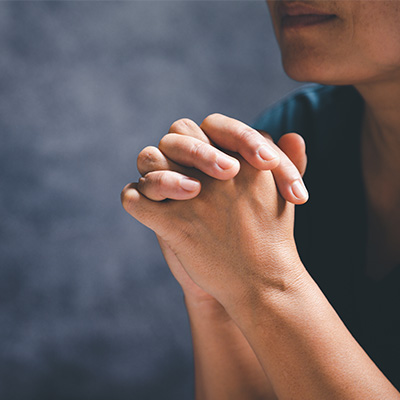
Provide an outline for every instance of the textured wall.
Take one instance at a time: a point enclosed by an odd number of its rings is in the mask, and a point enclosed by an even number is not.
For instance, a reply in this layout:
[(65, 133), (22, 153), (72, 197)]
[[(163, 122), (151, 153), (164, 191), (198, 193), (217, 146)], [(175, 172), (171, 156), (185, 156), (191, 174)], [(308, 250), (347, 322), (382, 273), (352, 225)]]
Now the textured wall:
[(218, 111), (249, 122), (264, 108), (297, 85), (283, 75), (265, 3), (261, 1), (148, 2), (0, 2), (0, 368), (0, 398), (5, 399), (86, 399), (191, 399), (193, 387), (190, 333), (180, 290), (165, 265), (152, 233), (124, 213), (119, 201), (120, 190), (128, 182), (137, 179), (135, 158), (142, 147), (157, 142), (174, 120), (185, 116), (200, 122), (209, 113)]

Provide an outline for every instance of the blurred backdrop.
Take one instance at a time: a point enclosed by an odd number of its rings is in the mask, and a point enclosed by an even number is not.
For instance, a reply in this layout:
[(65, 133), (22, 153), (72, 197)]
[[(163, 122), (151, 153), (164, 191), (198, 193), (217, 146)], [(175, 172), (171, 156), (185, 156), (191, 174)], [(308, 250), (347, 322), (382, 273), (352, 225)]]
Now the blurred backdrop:
[(0, 366), (0, 399), (42, 399), (124, 400), (129, 399), (193, 399), (193, 373), (190, 331), (180, 289), (170, 274), (152, 233), (124, 213), (118, 196), (124, 184), (137, 179), (136, 156), (145, 145), (156, 144), (174, 120), (186, 116), (200, 123), (208, 113), (219, 112), (251, 123), (262, 110), (298, 85), (283, 74), (265, 2), (244, 1), (40, 2), (0, 2)]

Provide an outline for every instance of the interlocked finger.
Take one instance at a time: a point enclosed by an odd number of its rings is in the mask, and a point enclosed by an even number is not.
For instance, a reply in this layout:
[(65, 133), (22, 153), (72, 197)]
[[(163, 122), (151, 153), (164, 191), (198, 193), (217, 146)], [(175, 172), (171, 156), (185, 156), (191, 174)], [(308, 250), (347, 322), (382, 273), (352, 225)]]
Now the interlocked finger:
[(278, 144), (279, 148), (283, 151), (297, 168), (301, 176), (303, 176), (306, 170), (307, 162), (306, 148), (304, 139), (300, 135), (296, 133), (289, 133), (284, 135), (279, 139)]
[(184, 135), (170, 133), (163, 137), (159, 144), (159, 149), (166, 157), (183, 166), (196, 168), (207, 175), (216, 179), (225, 180), (233, 178), (238, 172), (240, 168), (240, 164), (237, 159), (225, 153), (211, 145), (199, 139)]
[(278, 152), (275, 145), (267, 140), (256, 130), (242, 122), (232, 118), (219, 114), (211, 114), (203, 121), (200, 127), (205, 133), (211, 141), (221, 148), (238, 153), (250, 164), (255, 168), (262, 170), (271, 170), (277, 167), (280, 161)]
[(174, 133), (193, 137), (206, 143), (211, 145), (211, 142), (207, 135), (203, 131), (195, 122), (187, 118), (183, 118), (176, 121), (172, 124), (169, 130), (169, 133)]
[(137, 188), (141, 193), (149, 199), (155, 201), (162, 201), (166, 199), (181, 200), (186, 200), (194, 198), (200, 193), (201, 185), (199, 181), (174, 171), (156, 171), (146, 174), (144, 177), (140, 178)]
[(175, 163), (169, 159), (156, 147), (152, 146), (148, 146), (141, 151), (138, 156), (137, 161), (137, 166), (139, 173), (143, 176), (149, 173), (149, 172), (167, 170), (179, 172), (184, 173), (185, 169), (181, 166)]
[[(272, 170), (276, 184), (282, 197), (294, 204), (304, 204), (308, 199), (308, 193), (303, 182), (302, 177), (306, 168), (307, 158), (305, 152), (305, 146), (304, 141), (301, 136), (295, 133), (292, 133), (282, 136), (278, 143), (277, 150), (280, 157), (280, 163), (276, 168)], [(261, 132), (267, 140), (273, 143), (272, 138), (265, 132)]]

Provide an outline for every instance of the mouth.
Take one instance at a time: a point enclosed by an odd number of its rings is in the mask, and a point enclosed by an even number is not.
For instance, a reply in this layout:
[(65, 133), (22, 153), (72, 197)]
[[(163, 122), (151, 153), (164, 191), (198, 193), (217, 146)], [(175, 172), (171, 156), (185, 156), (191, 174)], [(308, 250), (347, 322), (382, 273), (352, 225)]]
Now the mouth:
[(278, 6), (278, 12), (280, 17), (281, 23), (281, 27), (284, 29), (295, 28), (299, 28), (323, 24), (330, 22), (338, 17), (334, 14), (320, 10), (308, 5), (304, 4), (294, 3), (280, 2)]

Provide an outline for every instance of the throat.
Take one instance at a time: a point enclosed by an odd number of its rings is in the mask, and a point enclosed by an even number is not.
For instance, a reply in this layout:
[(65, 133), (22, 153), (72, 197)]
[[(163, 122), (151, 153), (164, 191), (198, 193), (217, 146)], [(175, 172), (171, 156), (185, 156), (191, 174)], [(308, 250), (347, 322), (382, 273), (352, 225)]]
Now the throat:
[(380, 143), (378, 136), (372, 132), (364, 131), (362, 141), (362, 163), (363, 177), (365, 189), (368, 221), (367, 246), (367, 259), (366, 272), (367, 276), (376, 281), (382, 280), (390, 274), (400, 263), (400, 152), (398, 157), (394, 157), (400, 147), (395, 146), (389, 151), (383, 137)]

